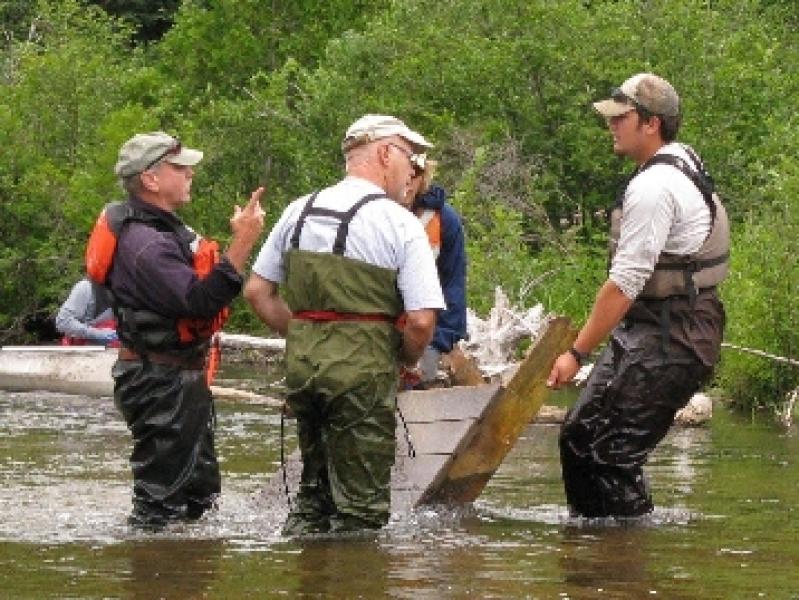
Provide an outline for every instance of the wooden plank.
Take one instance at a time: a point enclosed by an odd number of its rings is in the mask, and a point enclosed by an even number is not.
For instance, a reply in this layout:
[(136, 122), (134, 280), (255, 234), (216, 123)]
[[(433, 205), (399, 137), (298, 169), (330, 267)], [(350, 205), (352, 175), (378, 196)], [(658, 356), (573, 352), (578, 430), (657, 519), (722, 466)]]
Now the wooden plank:
[[(429, 454), (410, 457), (402, 453), (408, 451), (399, 442), (391, 479), (391, 497), (392, 513), (404, 512), (413, 508), (424, 494), (430, 482), (439, 479), (445, 471), (445, 467), (452, 459), (449, 454)], [(272, 505), (277, 504), (283, 507), (287, 507), (286, 487), (288, 487), (288, 495), (292, 500), (298, 491), (302, 466), (299, 450), (295, 450), (286, 458), (286, 475), (284, 483), (283, 469), (279, 468), (267, 481), (261, 492), (262, 496), (267, 497)]]
[(412, 457), (405, 455), (397, 455), (392, 473), (391, 485), (393, 494), (395, 490), (416, 490), (417, 498), (425, 491), (429, 482), (434, 480), (451, 459), (451, 454), (437, 454), (417, 455)]
[(521, 432), (539, 411), (549, 393), (546, 383), (554, 358), (570, 347), (577, 335), (566, 318), (555, 318), (548, 322), (507, 386), (490, 401), (473, 437), (465, 442), (465, 447), (457, 453), (440, 485), (429, 490), (421, 501), (439, 503), (465, 503), (474, 501), (518, 439)]
[[(425, 496), (438, 487), (446, 475), (454, 456), (467, 439), (471, 438), (477, 425), (477, 417), (482, 414), (490, 400), (499, 391), (499, 383), (467, 388), (454, 388), (407, 392), (398, 396), (398, 406), (405, 420), (405, 424), (398, 420), (396, 437), (397, 441), (396, 465), (392, 473), (392, 511), (407, 510), (419, 504)], [(415, 452), (415, 457), (409, 457), (409, 441)]]
[(444, 420), (475, 419), (481, 415), (489, 398), (493, 396), (499, 388), (499, 383), (491, 383), (472, 387), (439, 388), (421, 391), (405, 392), (400, 393), (397, 399), (399, 410), (406, 422), (411, 423), (430, 423)]
[(392, 514), (398, 514), (407, 513), (413, 510), (417, 503), (420, 495), (418, 490), (408, 490), (400, 489), (396, 490), (392, 489), (391, 498), (391, 510)]
[[(433, 423), (408, 423), (408, 433), (414, 450), (418, 455), (431, 454), (451, 454), (463, 438), (473, 428), (476, 421), (472, 419), (455, 421), (441, 421)], [(404, 432), (398, 435), (404, 436)]]

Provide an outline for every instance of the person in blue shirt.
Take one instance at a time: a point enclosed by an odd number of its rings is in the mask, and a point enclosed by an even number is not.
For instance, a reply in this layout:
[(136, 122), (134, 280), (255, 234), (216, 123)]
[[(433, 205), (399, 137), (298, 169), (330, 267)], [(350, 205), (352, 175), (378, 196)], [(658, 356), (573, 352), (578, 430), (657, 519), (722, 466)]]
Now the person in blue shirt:
[(412, 178), (407, 191), (404, 205), (422, 221), (435, 256), (437, 269), (447, 308), (439, 312), (434, 335), (419, 363), (419, 376), (421, 380), (417, 387), (425, 387), (436, 378), (441, 355), (451, 352), (456, 343), (467, 336), (466, 317), (466, 278), (467, 260), (461, 216), (447, 200), (447, 194), (442, 187), (431, 183), (438, 162), (427, 159), (424, 170)]

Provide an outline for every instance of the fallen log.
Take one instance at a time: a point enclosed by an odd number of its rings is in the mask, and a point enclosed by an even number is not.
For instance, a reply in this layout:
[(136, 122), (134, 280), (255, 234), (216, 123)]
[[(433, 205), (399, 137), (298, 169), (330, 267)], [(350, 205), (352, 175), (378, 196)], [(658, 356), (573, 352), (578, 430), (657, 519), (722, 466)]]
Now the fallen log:
[(243, 400), (253, 404), (258, 404), (271, 407), (282, 407), (283, 400), (276, 398), (255, 393), (250, 391), (220, 386), (212, 386), (210, 388), (215, 400)]
[(270, 353), (281, 353), (285, 351), (285, 339), (279, 338), (265, 338), (241, 334), (236, 334), (221, 332), (220, 337), (220, 342), (223, 348), (238, 349), (253, 349), (263, 351)]

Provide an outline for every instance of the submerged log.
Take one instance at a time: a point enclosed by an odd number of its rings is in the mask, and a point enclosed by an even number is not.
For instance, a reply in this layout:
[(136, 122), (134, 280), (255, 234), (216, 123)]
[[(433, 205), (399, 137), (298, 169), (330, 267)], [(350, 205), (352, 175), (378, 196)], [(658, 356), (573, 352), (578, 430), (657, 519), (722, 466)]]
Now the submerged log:
[[(712, 416), (713, 403), (711, 398), (707, 395), (701, 392), (694, 395), (689, 401), (687, 405), (676, 413), (674, 420), (674, 425), (684, 427), (696, 427), (706, 425)], [(550, 406), (544, 405), (535, 418), (534, 422), (538, 424), (547, 424), (558, 425), (563, 423), (567, 412), (567, 408), (558, 406)]]

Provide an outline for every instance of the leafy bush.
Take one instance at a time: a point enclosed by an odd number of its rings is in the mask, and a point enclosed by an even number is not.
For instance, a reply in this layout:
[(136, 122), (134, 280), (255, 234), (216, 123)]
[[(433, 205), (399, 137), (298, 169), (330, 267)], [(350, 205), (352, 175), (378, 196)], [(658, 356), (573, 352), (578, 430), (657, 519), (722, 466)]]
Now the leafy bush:
[[(793, 158), (795, 152), (787, 152), (773, 169), (770, 181), (763, 193), (771, 201), (764, 206), (753, 205), (745, 221), (736, 231), (731, 278), (724, 284), (723, 291), (728, 318), (726, 337), (731, 344), (796, 359), (799, 355), (799, 318), (797, 308), (797, 290), (799, 286), (799, 258), (796, 253), (799, 236), (799, 170)], [(778, 408), (787, 393), (799, 386), (799, 368), (732, 350), (724, 352), (720, 381), (721, 385), (736, 402), (743, 406), (767, 406)], [(797, 136), (786, 131), (783, 139), (789, 149), (799, 151), (795, 144)]]

